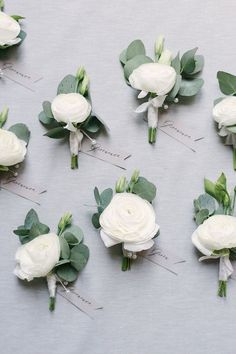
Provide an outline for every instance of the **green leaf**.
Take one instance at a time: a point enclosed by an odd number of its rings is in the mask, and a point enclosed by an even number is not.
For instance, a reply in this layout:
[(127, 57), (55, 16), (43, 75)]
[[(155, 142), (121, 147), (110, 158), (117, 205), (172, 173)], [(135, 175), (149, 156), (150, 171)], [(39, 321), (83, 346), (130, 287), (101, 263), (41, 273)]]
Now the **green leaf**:
[(215, 189), (215, 184), (209, 180), (205, 178), (204, 181), (204, 188), (206, 193), (207, 193), (214, 198), (216, 198)]
[(111, 188), (107, 188), (109, 189), (106, 189), (100, 194), (101, 204), (104, 209), (107, 207), (111, 200), (113, 196), (113, 190)]
[(193, 72), (195, 68), (195, 54), (198, 48), (196, 46), (196, 48), (189, 50), (183, 54), (182, 58), (181, 59), (181, 72), (183, 72), (187, 74), (189, 74)]
[(43, 106), (43, 110), (46, 116), (50, 118), (54, 118), (53, 115), (51, 108), (51, 103), (48, 101), (44, 101), (42, 105)]
[(236, 125), (232, 126), (225, 127), (225, 128), (232, 133), (236, 133)]
[(126, 53), (126, 59), (129, 60), (133, 58), (138, 55), (145, 55), (146, 52), (145, 49), (143, 42), (141, 40), (137, 39), (137, 40), (132, 41), (128, 47)]
[(126, 52), (127, 54), (127, 49), (124, 49), (121, 53), (119, 57), (120, 62), (124, 65), (125, 65), (127, 61)]
[(179, 95), (184, 96), (193, 96), (197, 94), (203, 85), (204, 84), (204, 80), (202, 79), (195, 79), (191, 80), (187, 79), (182, 79), (181, 86), (180, 85)]
[(77, 238), (70, 232), (65, 232), (64, 234), (64, 238), (68, 244), (70, 246), (74, 246), (78, 244), (79, 244), (79, 242)]
[(12, 18), (18, 22), (20, 20), (25, 19), (25, 17), (18, 15), (11, 15)]
[(202, 70), (204, 66), (204, 57), (201, 55), (195, 55), (195, 68), (191, 74), (192, 75), (199, 73), (201, 70), (202, 72)]
[(97, 229), (99, 229), (101, 226), (99, 221), (100, 215), (99, 213), (96, 213), (92, 215), (92, 222), (93, 226)]
[(176, 81), (174, 86), (172, 90), (168, 93), (167, 100), (169, 101), (173, 101), (174, 99), (177, 95), (179, 91), (181, 84), (182, 79), (181, 75), (177, 75), (176, 77)]
[(50, 129), (46, 134), (43, 135), (54, 139), (59, 139), (64, 138), (69, 135), (69, 134), (68, 130), (63, 128), (64, 127), (60, 127), (62, 126)]
[(81, 228), (75, 225), (70, 225), (72, 226), (67, 227), (63, 233), (62, 232), (62, 237), (63, 235), (69, 244), (71, 243), (66, 239), (70, 237), (65, 235), (68, 233), (73, 234), (73, 236), (77, 239), (77, 243), (79, 243), (83, 241), (84, 236), (83, 232)]
[(16, 230), (12, 230), (14, 231), (12, 232), (18, 236), (28, 236), (29, 232), (29, 230), (24, 228), (19, 228), (19, 226)]
[(83, 129), (91, 133), (97, 133), (103, 126), (103, 124), (96, 116), (92, 115), (86, 120), (86, 121), (83, 125)]
[(58, 267), (64, 264), (69, 264), (70, 262), (70, 260), (68, 259), (62, 259), (54, 265), (56, 266), (54, 267)]
[(152, 59), (144, 55), (138, 55), (136, 56), (130, 60), (127, 61), (124, 67), (124, 74), (126, 79), (128, 80), (129, 76), (131, 75), (133, 71), (141, 65), (147, 63), (152, 63), (153, 61)]
[(60, 83), (57, 90), (57, 95), (62, 94), (70, 93), (74, 93), (76, 90), (77, 80), (75, 76), (71, 75), (66, 75)]
[(30, 137), (30, 132), (28, 128), (25, 124), (19, 123), (17, 123), (9, 128), (9, 131), (13, 132), (18, 138), (26, 142), (26, 144), (28, 144)]
[(100, 205), (101, 204), (101, 200), (98, 188), (96, 186), (94, 189), (94, 196), (97, 204)]
[(210, 216), (211, 215), (214, 213), (216, 207), (215, 203), (215, 199), (208, 194), (201, 194), (194, 202), (194, 204), (196, 212), (198, 212), (201, 210), (207, 209)]
[(203, 209), (201, 210), (197, 213), (195, 218), (197, 225), (199, 225), (203, 223), (209, 216), (209, 211), (207, 209)]
[(36, 224), (40, 223), (38, 216), (35, 210), (33, 209), (31, 209), (27, 214), (25, 218), (24, 225), (25, 228), (29, 230), (32, 226), (34, 224)]
[(54, 124), (54, 125), (59, 126), (60, 126), (58, 122), (53, 118), (47, 117), (44, 111), (40, 112), (39, 116), (39, 120), (42, 124), (50, 126)]
[(48, 226), (39, 222), (40, 223), (33, 224), (29, 232), (29, 237), (33, 239), (34, 238), (41, 235), (49, 233), (50, 230)]
[(22, 39), (20, 40), (22, 41), (17, 44), (21, 44), (25, 39), (27, 35), (25, 31), (21, 30), (18, 36), (18, 38)]
[(218, 184), (222, 185), (223, 188), (226, 189), (227, 182), (226, 177), (224, 173), (223, 172), (217, 180), (216, 184)]
[(87, 246), (83, 244), (81, 244), (74, 246), (71, 250), (71, 254), (70, 261), (71, 259), (71, 264), (77, 271), (81, 271), (85, 266), (88, 260), (89, 256), (89, 250)]
[(0, 165), (0, 171), (5, 172), (9, 171), (9, 167)]
[(56, 274), (58, 275), (60, 279), (64, 281), (71, 282), (75, 281), (77, 279), (78, 273), (70, 264), (64, 264), (60, 266), (56, 269)]
[(214, 106), (223, 100), (225, 97), (221, 97), (216, 99), (215, 98), (213, 105), (214, 103)]
[(150, 202), (152, 202), (156, 195), (156, 189), (155, 185), (147, 180), (147, 179), (143, 177), (139, 177), (133, 188), (133, 193), (138, 195), (144, 199), (145, 199)]
[(180, 74), (181, 66), (180, 58), (179, 57), (179, 52), (173, 60), (172, 59), (171, 65), (175, 70), (177, 74)]
[(70, 250), (69, 246), (67, 242), (64, 238), (65, 237), (59, 236), (60, 245), (61, 253), (61, 258), (65, 259), (69, 259), (70, 257)]
[(236, 93), (236, 76), (233, 75), (229, 73), (221, 71), (218, 71), (217, 74), (217, 78), (219, 82), (220, 89), (222, 92), (223, 93), (227, 95), (235, 95)]

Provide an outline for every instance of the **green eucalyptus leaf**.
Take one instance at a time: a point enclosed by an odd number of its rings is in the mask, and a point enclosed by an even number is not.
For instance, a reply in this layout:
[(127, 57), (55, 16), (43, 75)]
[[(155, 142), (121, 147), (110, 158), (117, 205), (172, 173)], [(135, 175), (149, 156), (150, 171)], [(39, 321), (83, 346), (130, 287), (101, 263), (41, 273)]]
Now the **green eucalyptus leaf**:
[(236, 125), (234, 126), (225, 127), (228, 131), (235, 134), (236, 132)]
[(18, 236), (28, 236), (29, 232), (29, 231), (28, 229), (20, 228), (18, 227), (17, 229), (12, 232)]
[(126, 52), (126, 57), (127, 61), (133, 58), (138, 55), (145, 55), (146, 52), (145, 49), (143, 42), (141, 40), (137, 39), (137, 40), (132, 41), (129, 45)]
[(9, 128), (8, 130), (12, 132), (20, 139), (26, 142), (26, 144), (28, 144), (30, 137), (30, 132), (28, 128), (25, 124), (21, 123), (17, 123)]
[(225, 97), (221, 97), (216, 99), (215, 98), (213, 105), (214, 103), (214, 106), (223, 100)]
[(75, 76), (71, 75), (66, 75), (60, 83), (57, 90), (57, 95), (62, 94), (70, 93), (74, 93), (76, 90), (77, 80)]
[(233, 75), (229, 73), (221, 71), (218, 71), (217, 74), (217, 79), (218, 79), (221, 92), (227, 95), (235, 95), (236, 93), (236, 76)]
[(69, 232), (65, 232), (64, 234), (64, 238), (69, 245), (70, 246), (74, 246), (78, 244), (79, 244), (79, 242), (77, 238), (75, 237), (73, 233)]
[(48, 101), (44, 101), (42, 105), (43, 106), (43, 110), (46, 116), (50, 118), (54, 118), (53, 115), (51, 108), (51, 103)]
[(119, 57), (120, 62), (124, 65), (126, 64), (127, 60), (127, 55), (126, 57), (127, 49), (124, 49), (121, 53)]
[(100, 195), (102, 207), (105, 209), (111, 201), (111, 200), (113, 196), (113, 190), (110, 188), (106, 189), (100, 194)]
[(167, 100), (169, 101), (173, 101), (174, 99), (177, 95), (180, 89), (182, 79), (181, 75), (177, 75), (176, 77), (176, 81), (174, 86), (172, 90), (168, 93)]
[(32, 238), (34, 238), (38, 236), (46, 234), (50, 232), (50, 230), (48, 226), (39, 222), (38, 223), (34, 223), (30, 229), (29, 233), (29, 237)]
[(209, 211), (207, 209), (203, 209), (201, 210), (196, 214), (195, 218), (197, 225), (199, 225), (203, 223), (209, 216)]
[(64, 238), (65, 237), (59, 236), (60, 245), (61, 253), (61, 258), (65, 259), (69, 259), (70, 257), (70, 250), (69, 246), (67, 242)]
[(91, 133), (96, 133), (103, 127), (103, 123), (96, 117), (97, 116), (91, 115), (86, 121), (83, 125), (83, 130), (85, 130)]
[(70, 255), (71, 264), (77, 271), (81, 271), (85, 266), (88, 260), (89, 256), (89, 250), (87, 246), (83, 244), (81, 244), (74, 246), (71, 250), (71, 257)]
[(156, 188), (154, 184), (150, 182), (145, 178), (143, 177), (139, 177), (137, 182), (134, 185), (133, 189), (133, 193), (138, 195), (144, 199), (150, 202), (152, 202), (154, 199), (156, 195)]
[(196, 46), (196, 48), (189, 50), (183, 54), (183, 55), (181, 59), (181, 72), (188, 74), (192, 73), (195, 69), (195, 54), (198, 48)]
[(96, 213), (92, 215), (92, 222), (93, 226), (97, 229), (99, 229), (101, 226), (99, 221), (100, 215), (99, 213)]
[(24, 225), (25, 228), (29, 230), (32, 226), (34, 224), (36, 224), (40, 223), (38, 216), (35, 210), (33, 209), (31, 209), (27, 214), (25, 218)]
[(215, 199), (208, 194), (203, 194), (199, 196), (197, 200), (194, 201), (194, 203), (195, 211), (198, 212), (201, 210), (207, 209), (208, 210), (208, 214), (211, 215), (214, 213), (216, 208)]
[(94, 189), (94, 195), (96, 203), (99, 205), (101, 204), (101, 200), (98, 188), (96, 186)]
[(54, 265), (56, 266), (54, 267), (58, 267), (65, 264), (70, 264), (70, 259), (62, 259)]
[(124, 74), (126, 79), (128, 80), (129, 76), (131, 75), (133, 71), (141, 65), (147, 63), (152, 63), (153, 61), (152, 59), (144, 55), (138, 55), (133, 58), (127, 61), (124, 67)]
[(63, 127), (60, 126), (60, 127), (53, 128), (51, 129), (46, 133), (43, 135), (54, 139), (59, 139), (67, 137), (69, 134), (68, 130), (63, 128)]
[(21, 44), (25, 39), (27, 35), (25, 31), (21, 30), (19, 34), (18, 33), (18, 38), (22, 39), (20, 40), (22, 41), (17, 44)]
[(173, 60), (172, 59), (171, 65), (175, 70), (177, 74), (180, 74), (181, 68), (181, 64), (179, 56), (179, 52)]
[(62, 232), (62, 237), (63, 235), (69, 244), (71, 243), (66, 239), (70, 237), (65, 235), (68, 233), (73, 234), (73, 236), (77, 239), (77, 243), (79, 243), (83, 241), (84, 235), (82, 229), (76, 225), (72, 225), (68, 227), (67, 227), (63, 233)]
[(199, 73), (201, 70), (202, 72), (202, 70), (204, 66), (204, 57), (201, 55), (195, 55), (194, 60), (195, 58), (195, 68), (191, 74), (192, 75)]
[(202, 79), (191, 79), (193, 80), (187, 79), (182, 79), (180, 88), (179, 93), (179, 95), (184, 96), (193, 96), (197, 94), (203, 85), (204, 84), (204, 80)]
[(60, 279), (64, 281), (71, 282), (75, 281), (77, 279), (78, 273), (75, 269), (74, 267), (73, 267), (69, 264), (64, 264), (56, 268), (56, 273)]

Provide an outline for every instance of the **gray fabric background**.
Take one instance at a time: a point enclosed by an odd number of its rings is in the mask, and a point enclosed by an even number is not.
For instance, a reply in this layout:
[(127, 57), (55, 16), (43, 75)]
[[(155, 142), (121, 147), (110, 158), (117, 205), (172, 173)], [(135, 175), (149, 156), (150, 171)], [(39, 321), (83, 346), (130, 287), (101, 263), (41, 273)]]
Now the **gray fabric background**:
[[(5, 354), (78, 354), (209, 354), (231, 354), (235, 351), (236, 285), (234, 280), (229, 280), (227, 301), (216, 297), (218, 269), (217, 262), (198, 264), (198, 255), (191, 243), (190, 238), (195, 226), (192, 216), (192, 199), (203, 191), (203, 176), (214, 179), (224, 170), (231, 185), (235, 184), (235, 173), (232, 168), (232, 152), (230, 147), (224, 147), (217, 136), (211, 116), (212, 100), (220, 95), (216, 78), (216, 70), (223, 70), (236, 73), (235, 58), (236, 49), (235, 26), (236, 3), (232, 0), (217, 1), (181, 0), (177, 1), (153, 0), (122, 0), (116, 1), (96, 0), (47, 0), (35, 1), (6, 1), (6, 12), (25, 15), (24, 27), (28, 35), (24, 43), (17, 51), (17, 60), (30, 68), (31, 72), (45, 76), (35, 94), (9, 81), (0, 83), (0, 107), (7, 104), (10, 108), (9, 125), (15, 122), (27, 122), (32, 133), (27, 159), (22, 174), (26, 181), (44, 184), (48, 190), (39, 207), (30, 202), (4, 191), (0, 191), (0, 235), (1, 239), (0, 256), (0, 314), (1, 351)], [(65, 74), (74, 73), (80, 64), (84, 64), (91, 79), (91, 92), (95, 109), (111, 127), (109, 142), (132, 153), (127, 174), (136, 168), (157, 185), (158, 191), (155, 207), (161, 232), (158, 242), (188, 261), (181, 265), (179, 275), (175, 276), (145, 260), (138, 260), (131, 272), (121, 273), (119, 248), (107, 251), (90, 222), (92, 209), (85, 207), (84, 203), (93, 204), (93, 188), (96, 184), (100, 188), (112, 186), (117, 178), (123, 173), (120, 169), (87, 156), (81, 154), (79, 171), (71, 171), (69, 167), (69, 152), (66, 146), (42, 136), (44, 131), (37, 118), (43, 100), (54, 98), (58, 82)], [(152, 56), (154, 40), (159, 33), (164, 33), (169, 49), (182, 52), (197, 45), (207, 61), (204, 70), (205, 85), (201, 93), (189, 104), (173, 106), (166, 114), (206, 137), (197, 153), (192, 152), (162, 133), (158, 133), (158, 140), (155, 148), (147, 143), (146, 123), (133, 112), (137, 104), (134, 91), (125, 85), (118, 59), (119, 53), (132, 39), (141, 38)], [(48, 294), (43, 280), (27, 284), (19, 281), (11, 274), (14, 267), (14, 253), (19, 244), (17, 237), (13, 236), (12, 229), (21, 224), (26, 213), (32, 206), (37, 210), (43, 222), (54, 228), (63, 212), (70, 210), (86, 235), (86, 243), (90, 246), (91, 258), (75, 285), (104, 305), (104, 310), (99, 312), (93, 321), (58, 296), (56, 311), (52, 314), (47, 310)]]

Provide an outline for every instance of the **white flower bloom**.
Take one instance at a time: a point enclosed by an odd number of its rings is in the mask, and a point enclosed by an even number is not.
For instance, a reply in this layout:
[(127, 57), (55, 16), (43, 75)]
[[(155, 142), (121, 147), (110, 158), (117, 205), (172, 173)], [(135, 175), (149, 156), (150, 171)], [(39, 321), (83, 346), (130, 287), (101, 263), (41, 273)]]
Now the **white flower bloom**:
[(209, 256), (214, 252), (212, 251), (220, 250), (225, 248), (229, 249), (235, 247), (236, 247), (236, 218), (232, 216), (226, 215), (214, 215), (209, 218), (202, 223), (195, 231), (192, 236), (192, 241), (196, 248), (202, 253), (207, 256)]
[(67, 94), (59, 94), (53, 101), (51, 107), (54, 118), (59, 122), (61, 122), (69, 124), (74, 123), (74, 124), (81, 123), (87, 119), (91, 112), (91, 104), (87, 101), (85, 97), (78, 93), (69, 93)]
[(174, 87), (176, 79), (176, 72), (173, 67), (164, 64), (154, 63), (148, 63), (140, 65), (137, 69), (135, 69), (129, 77), (129, 81), (132, 87), (142, 91), (155, 93), (158, 95), (166, 95)]
[(34, 278), (43, 277), (47, 276), (50, 271), (54, 268), (55, 264), (59, 261), (60, 253), (60, 244), (58, 236), (54, 233), (47, 234), (41, 235), (31, 241), (19, 247), (16, 253), (15, 257), (17, 264), (15, 269), (14, 274), (21, 279), (30, 281)]
[(1, 11), (0, 12), (0, 45), (12, 45), (17, 43), (21, 41), (21, 39), (16, 37), (19, 35), (21, 29), (19, 23), (10, 16)]
[(106, 247), (110, 247), (119, 243), (123, 243), (124, 249), (133, 252), (138, 252), (152, 247), (154, 243), (152, 239), (157, 233), (160, 227), (156, 223), (156, 218), (154, 210), (150, 203), (137, 195), (130, 193), (116, 193), (110, 203), (100, 216), (101, 233), (101, 237)]
[(213, 109), (213, 114), (214, 120), (218, 123), (220, 128), (223, 126), (228, 126), (235, 125), (236, 123), (236, 97), (234, 96), (230, 96), (225, 98), (215, 105)]
[(23, 161), (25, 157), (27, 149), (26, 148), (26, 142), (22, 140), (18, 139), (18, 137), (12, 132), (2, 129), (0, 129), (0, 165), (5, 166), (12, 166), (19, 163)]

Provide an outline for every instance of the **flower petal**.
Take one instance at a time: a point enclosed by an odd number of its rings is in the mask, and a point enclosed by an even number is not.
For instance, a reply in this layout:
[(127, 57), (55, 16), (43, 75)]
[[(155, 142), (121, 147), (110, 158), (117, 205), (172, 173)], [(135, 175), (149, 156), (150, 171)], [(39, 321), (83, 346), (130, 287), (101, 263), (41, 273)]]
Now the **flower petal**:
[(125, 242), (123, 245), (124, 249), (131, 252), (138, 252), (149, 249), (154, 245), (154, 241), (152, 239), (143, 243), (131, 243)]
[(122, 242), (115, 240), (109, 236), (101, 229), (100, 234), (102, 240), (107, 248), (111, 247)]
[(203, 246), (200, 242), (198, 238), (198, 234), (197, 229), (192, 235), (192, 242), (197, 249), (203, 254), (207, 256), (210, 256), (212, 254), (212, 250), (209, 250)]
[(147, 111), (148, 108), (150, 104), (149, 100), (148, 102), (145, 102), (137, 107), (135, 111), (135, 113), (142, 113), (146, 111)]

